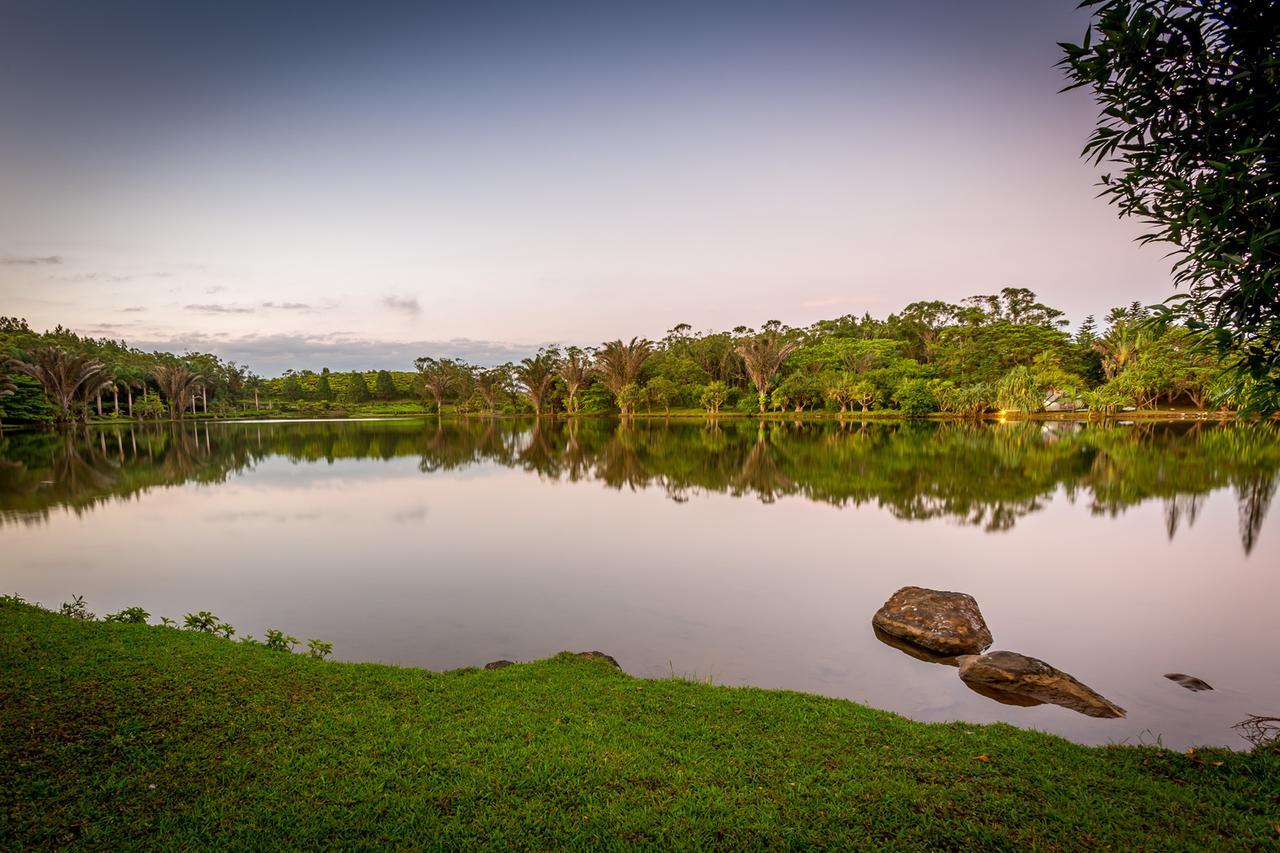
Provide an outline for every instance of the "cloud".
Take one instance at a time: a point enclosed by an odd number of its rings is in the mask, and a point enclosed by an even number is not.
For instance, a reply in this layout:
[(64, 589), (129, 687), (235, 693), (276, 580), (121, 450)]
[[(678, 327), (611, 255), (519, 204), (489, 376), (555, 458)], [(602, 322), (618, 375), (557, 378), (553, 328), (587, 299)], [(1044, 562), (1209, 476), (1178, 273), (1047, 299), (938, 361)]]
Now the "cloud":
[(293, 310), (306, 311), (313, 310), (311, 304), (296, 302), (281, 302), (279, 303), (267, 301), (262, 303), (262, 307), (271, 309), (288, 310)]
[(407, 314), (411, 316), (418, 316), (423, 312), (417, 297), (388, 295), (382, 299), (382, 304), (389, 309)]
[(811, 300), (800, 303), (801, 307), (808, 308), (817, 308), (832, 307), (842, 305), (875, 305), (883, 301), (874, 297), (831, 297), (831, 298)]
[(209, 303), (204, 304), (188, 304), (184, 306), (184, 309), (201, 313), (216, 314), (246, 314), (255, 312), (253, 308), (235, 306)]
[(221, 285), (215, 285), (206, 288), (205, 291), (206, 294), (214, 294), (225, 291), (227, 288)]
[(56, 255), (49, 256), (5, 256), (0, 259), (0, 265), (19, 266), (56, 265), (62, 263), (62, 256)]
[(134, 307), (127, 307), (120, 310), (125, 313), (136, 313), (145, 312), (149, 309), (139, 306)]
[(96, 281), (113, 282), (124, 282), (132, 280), (133, 276), (128, 275), (112, 274), (100, 272), (91, 272), (87, 273), (79, 273), (55, 277), (60, 280), (74, 283), (83, 282)]
[(225, 333), (182, 335), (144, 340), (129, 340), (130, 344), (147, 351), (158, 350), (173, 352), (193, 351), (208, 352), (248, 365), (257, 372), (269, 376), (278, 375), (288, 368), (318, 370), (324, 366), (337, 371), (382, 369), (411, 370), (415, 358), (426, 355), (461, 359), (482, 366), (491, 366), (533, 355), (542, 344), (517, 344), (494, 341), (479, 341), (463, 338), (449, 340), (383, 341), (356, 338), (341, 332), (320, 334), (296, 334), (282, 333), (233, 336)]

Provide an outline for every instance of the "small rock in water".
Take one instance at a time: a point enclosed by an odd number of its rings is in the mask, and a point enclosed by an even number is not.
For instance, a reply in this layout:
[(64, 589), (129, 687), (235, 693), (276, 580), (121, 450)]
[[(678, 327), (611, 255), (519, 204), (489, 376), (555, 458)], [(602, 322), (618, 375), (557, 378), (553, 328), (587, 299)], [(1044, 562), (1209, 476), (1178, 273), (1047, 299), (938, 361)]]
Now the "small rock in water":
[(981, 655), (966, 655), (959, 658), (960, 676), (971, 688), (990, 697), (993, 690), (1010, 695), (1006, 701), (1010, 704), (1025, 704), (1018, 699), (1029, 699), (1037, 702), (1059, 705), (1089, 716), (1103, 718), (1125, 717), (1126, 711), (1073, 677), (1038, 659), (1007, 651), (996, 651)]
[(622, 669), (616, 659), (609, 655), (597, 650), (592, 651), (580, 652), (576, 655), (581, 658), (607, 663), (617, 669)]
[(873, 625), (886, 633), (943, 655), (979, 654), (990, 646), (993, 640), (974, 598), (966, 594), (909, 586), (900, 589), (892, 595), (873, 617)]
[(494, 661), (484, 665), (484, 670), (494, 670), (503, 668), (514, 665), (514, 662), (505, 659)]
[(1214, 690), (1209, 684), (1198, 678), (1180, 673), (1167, 673), (1164, 677), (1191, 691), (1196, 692)]

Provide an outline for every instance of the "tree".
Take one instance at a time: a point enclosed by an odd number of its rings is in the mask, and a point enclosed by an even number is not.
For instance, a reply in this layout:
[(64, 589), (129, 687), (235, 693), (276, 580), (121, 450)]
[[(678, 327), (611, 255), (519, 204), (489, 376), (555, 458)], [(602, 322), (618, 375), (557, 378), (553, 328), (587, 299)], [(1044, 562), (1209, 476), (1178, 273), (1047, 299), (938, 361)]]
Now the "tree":
[(245, 388), (253, 393), (253, 403), (255, 411), (261, 409), (259, 395), (264, 386), (264, 381), (262, 377), (251, 372), (246, 378), (245, 383)]
[(367, 402), (372, 398), (363, 373), (359, 371), (352, 371), (348, 376), (342, 397), (345, 402), (356, 404)]
[(292, 371), (288, 371), (284, 376), (282, 383), (282, 393), (286, 400), (292, 402), (296, 402), (305, 398), (305, 392), (296, 374)]
[(33, 378), (40, 384), (48, 398), (55, 406), (57, 420), (63, 424), (72, 418), (72, 405), (76, 398), (86, 392), (93, 393), (101, 383), (104, 369), (101, 363), (85, 355), (69, 352), (58, 347), (41, 347), (31, 353), (29, 360), (10, 359), (9, 364), (10, 369)]
[(314, 393), (316, 399), (325, 402), (333, 402), (336, 398), (336, 394), (331, 385), (329, 379), (329, 370), (326, 366), (322, 371), (317, 381)]
[[(2, 402), (5, 397), (15, 396), (17, 390), (17, 385), (9, 376), (5, 371), (5, 365), (0, 362), (0, 414), (3, 414)], [(0, 419), (0, 435), (2, 435), (3, 427), (2, 419)]]
[(1164, 313), (1179, 319), (1230, 362), (1237, 375), (1236, 388), (1251, 387), (1247, 407), (1263, 411), (1280, 409), (1280, 135), (1276, 131), (1280, 101), (1280, 18), (1274, 2), (1226, 2), (1222, 0), (1086, 0), (1082, 5), (1093, 7), (1094, 21), (1080, 44), (1061, 44), (1070, 89), (1089, 86), (1102, 107), (1097, 124), (1082, 153), (1097, 166), (1106, 161), (1119, 171), (1101, 176), (1102, 193), (1124, 217), (1138, 217), (1148, 226), (1142, 242), (1163, 242), (1173, 246), (1175, 284), (1187, 290), (1165, 302)]
[(1027, 413), (1037, 412), (1044, 407), (1045, 392), (1037, 380), (1036, 373), (1030, 366), (1022, 365), (1013, 368), (1004, 375), (996, 385), (996, 404), (1003, 411)]
[(395, 399), (399, 396), (399, 392), (394, 383), (393, 377), (389, 371), (385, 370), (380, 370), (376, 372), (375, 385), (375, 396), (380, 400), (391, 400)]
[(937, 399), (926, 380), (915, 378), (903, 379), (894, 392), (893, 399), (903, 413), (909, 417), (921, 417), (929, 414), (937, 410)]
[(639, 405), (645, 402), (647, 398), (644, 389), (637, 383), (632, 382), (622, 387), (616, 395), (616, 401), (623, 416), (633, 415)]
[(516, 378), (524, 388), (533, 406), (536, 417), (543, 413), (545, 402), (555, 380), (559, 358), (556, 349), (541, 350), (537, 355), (522, 360), (514, 369)]
[(592, 360), (592, 354), (577, 347), (572, 346), (567, 348), (565, 356), (558, 365), (558, 374), (565, 384), (567, 393), (566, 409), (569, 414), (578, 414), (578, 395), (582, 387), (589, 379), (593, 373)]
[(152, 375), (161, 393), (167, 401), (171, 418), (183, 418), (187, 405), (193, 400), (194, 388), (204, 380), (201, 375), (190, 372), (185, 366), (178, 364), (162, 364), (152, 368)]
[(418, 373), (419, 387), (424, 396), (430, 395), (436, 404), (438, 414), (443, 414), (444, 403), (448, 392), (458, 384), (463, 367), (454, 360), (445, 358), (421, 357), (415, 360), (415, 367)]
[(798, 342), (783, 340), (777, 332), (769, 331), (740, 342), (736, 349), (737, 354), (742, 358), (748, 374), (758, 393), (759, 413), (765, 413), (769, 389), (774, 377), (790, 353), (799, 346)]
[(729, 388), (726, 383), (717, 380), (707, 384), (700, 395), (700, 402), (709, 414), (718, 414), (722, 405), (727, 401), (729, 394)]
[(484, 401), (486, 409), (489, 413), (495, 413), (497, 409), (497, 401), (499, 396), (511, 387), (512, 366), (508, 363), (497, 367), (477, 370), (473, 373), (475, 390)]
[(653, 352), (653, 345), (649, 340), (633, 337), (629, 343), (625, 344), (620, 340), (603, 343), (595, 356), (595, 371), (601, 378), (604, 384), (614, 395), (619, 408), (625, 413), (626, 410), (618, 396), (625, 386), (639, 383), (640, 371)]
[(646, 385), (647, 399), (654, 405), (662, 408), (665, 414), (669, 415), (671, 402), (678, 392), (677, 385), (665, 376), (658, 376), (651, 379)]

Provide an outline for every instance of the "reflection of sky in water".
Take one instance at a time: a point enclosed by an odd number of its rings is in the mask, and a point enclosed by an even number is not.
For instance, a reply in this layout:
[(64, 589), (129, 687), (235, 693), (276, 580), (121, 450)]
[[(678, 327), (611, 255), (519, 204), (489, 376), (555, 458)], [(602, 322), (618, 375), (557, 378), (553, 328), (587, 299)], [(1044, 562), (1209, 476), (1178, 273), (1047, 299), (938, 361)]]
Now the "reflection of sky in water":
[[(1168, 538), (1164, 502), (1150, 499), (1113, 516), (1094, 514), (1081, 495), (1069, 501), (1061, 488), (1001, 534), (945, 521), (908, 522), (870, 504), (842, 508), (790, 495), (770, 504), (718, 493), (694, 493), (686, 504), (673, 501), (660, 489), (609, 489), (596, 482), (556, 482), (489, 461), (423, 475), (419, 456), (309, 463), (272, 456), (224, 482), (157, 489), (80, 514), (54, 509), (46, 523), (0, 527), (6, 560), (0, 578), (4, 588), (52, 606), (81, 593), (99, 615), (138, 603), (158, 616), (205, 609), (260, 637), (268, 626), (333, 641), (338, 657), (444, 668), (547, 656), (561, 649), (602, 648), (637, 675), (689, 674), (723, 683), (791, 688), (847, 697), (924, 719), (1004, 720), (1098, 743), (1161, 735), (1169, 745), (1236, 742), (1228, 726), (1251, 713), (1275, 713), (1280, 704), (1272, 644), (1271, 613), (1280, 593), (1280, 531), (1267, 520), (1249, 557), (1239, 546), (1237, 497), (1223, 488), (1202, 500), (1195, 522)], [(891, 592), (905, 584), (963, 590), (977, 597), (999, 647), (1032, 655), (1070, 672), (1131, 712), (1125, 721), (1092, 720), (1056, 707), (1017, 708), (997, 704), (965, 689), (953, 668), (916, 661), (874, 639), (869, 617)], [(1173, 670), (1201, 676), (1216, 690), (1193, 694), (1161, 676)]]

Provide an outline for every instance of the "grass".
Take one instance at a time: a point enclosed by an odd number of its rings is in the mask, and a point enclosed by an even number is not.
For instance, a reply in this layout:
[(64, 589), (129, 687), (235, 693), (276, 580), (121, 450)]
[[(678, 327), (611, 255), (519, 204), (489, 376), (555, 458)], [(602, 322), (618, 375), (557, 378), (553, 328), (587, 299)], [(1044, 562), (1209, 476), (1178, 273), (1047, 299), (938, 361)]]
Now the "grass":
[(1280, 847), (1280, 756), (1274, 749), (1185, 755), (1151, 747), (1087, 748), (1045, 734), (1003, 726), (921, 724), (845, 701), (793, 693), (632, 678), (605, 664), (566, 655), (498, 670), (440, 673), (370, 664), (328, 663), (169, 628), (78, 621), (9, 601), (0, 604), (0, 848), (55, 846), (193, 848), (434, 847), (736, 847), (785, 846), (1000, 849), (1162, 848), (1253, 849)]

